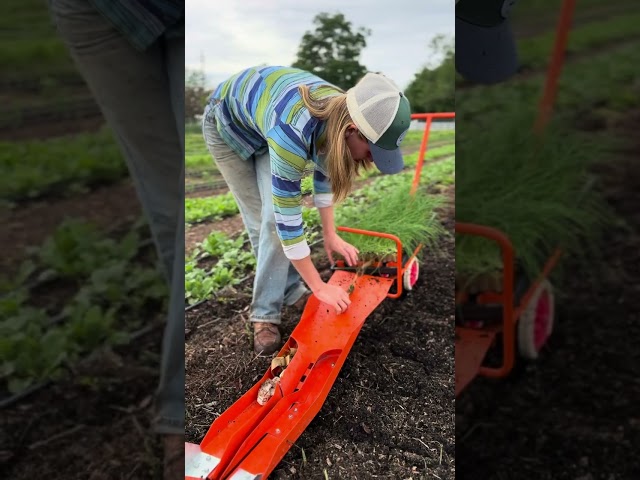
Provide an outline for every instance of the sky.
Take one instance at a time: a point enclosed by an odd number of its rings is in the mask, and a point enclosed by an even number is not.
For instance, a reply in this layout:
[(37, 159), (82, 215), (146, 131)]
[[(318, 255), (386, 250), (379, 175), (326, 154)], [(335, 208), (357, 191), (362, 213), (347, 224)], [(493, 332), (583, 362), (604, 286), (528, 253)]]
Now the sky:
[(189, 69), (201, 69), (203, 59), (209, 89), (246, 67), (262, 64), (287, 66), (294, 62), (303, 35), (314, 28), (313, 19), (319, 12), (342, 13), (352, 24), (352, 32), (362, 26), (370, 29), (371, 33), (359, 60), (368, 70), (381, 72), (393, 79), (402, 89), (407, 87), (416, 73), (428, 63), (439, 61), (430, 52), (428, 47), (432, 38), (439, 34), (454, 36), (454, 0), (327, 0), (321, 3), (302, 0), (186, 0), (186, 28), (185, 67)]

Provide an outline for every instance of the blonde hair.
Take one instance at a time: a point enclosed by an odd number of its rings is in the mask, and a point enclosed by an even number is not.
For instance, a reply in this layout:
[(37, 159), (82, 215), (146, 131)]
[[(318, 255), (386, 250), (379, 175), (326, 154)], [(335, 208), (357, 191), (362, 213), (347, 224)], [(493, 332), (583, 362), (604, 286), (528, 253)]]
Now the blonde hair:
[[(327, 122), (325, 133), (326, 139), (321, 151), (326, 154), (328, 175), (330, 180), (335, 203), (339, 203), (344, 200), (350, 192), (355, 179), (363, 167), (366, 171), (371, 166), (366, 163), (354, 160), (347, 145), (345, 134), (349, 126), (353, 123), (347, 108), (345, 91), (337, 89), (342, 94), (320, 99), (311, 97), (310, 86), (304, 85), (298, 87), (304, 103), (312, 116)], [(335, 87), (328, 87), (335, 91)], [(364, 138), (359, 131), (360, 136)]]

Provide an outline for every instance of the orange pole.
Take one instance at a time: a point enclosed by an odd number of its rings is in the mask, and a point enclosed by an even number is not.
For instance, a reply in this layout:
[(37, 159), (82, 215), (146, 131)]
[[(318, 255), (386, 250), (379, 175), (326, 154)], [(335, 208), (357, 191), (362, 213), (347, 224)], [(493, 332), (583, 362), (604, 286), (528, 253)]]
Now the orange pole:
[(433, 118), (455, 118), (455, 112), (439, 112), (435, 113), (417, 113), (411, 115), (411, 119), (426, 119), (425, 129), (422, 140), (415, 173), (410, 194), (414, 195), (417, 189), (419, 183), (422, 167), (425, 160), (429, 135)]
[(576, 1), (574, 0), (564, 0), (557, 27), (553, 52), (546, 79), (543, 95), (539, 106), (538, 117), (536, 121), (534, 129), (537, 133), (541, 133), (548, 122), (556, 99), (558, 82), (564, 61), (567, 41), (572, 21), (572, 17)]

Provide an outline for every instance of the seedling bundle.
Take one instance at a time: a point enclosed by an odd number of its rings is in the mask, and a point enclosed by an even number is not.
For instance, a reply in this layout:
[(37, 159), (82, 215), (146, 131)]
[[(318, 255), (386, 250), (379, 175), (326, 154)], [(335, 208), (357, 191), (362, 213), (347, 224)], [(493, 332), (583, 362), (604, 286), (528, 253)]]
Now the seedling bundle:
[[(339, 222), (358, 229), (381, 232), (391, 232), (400, 239), (405, 251), (413, 251), (420, 244), (435, 249), (438, 239), (446, 232), (436, 214), (436, 209), (442, 205), (443, 201), (441, 197), (429, 194), (419, 189), (411, 196), (409, 180), (403, 176), (388, 182), (385, 188), (378, 188), (368, 196), (366, 203), (356, 203), (348, 208), (338, 211)], [(365, 262), (373, 262), (395, 260), (396, 247), (394, 242), (384, 238), (341, 232), (340, 236), (360, 250), (360, 259)]]
[[(463, 128), (457, 146), (462, 152), (457, 161), (456, 198), (456, 220), (493, 227), (505, 233), (512, 243), (517, 256), (517, 264), (530, 279), (539, 274), (545, 261), (558, 245), (570, 253), (594, 254), (591, 241), (607, 220), (608, 210), (596, 190), (590, 187), (589, 169), (598, 159), (598, 145), (586, 136), (562, 130), (552, 123), (541, 138), (531, 131), (532, 116), (526, 112), (517, 112), (501, 117), (501, 122), (483, 126), (481, 135), (476, 129)], [(456, 269), (458, 290), (473, 289), (474, 282), (485, 282), (479, 291), (486, 289), (486, 277), (495, 277), (494, 285), (499, 285), (502, 266), (501, 250), (496, 243), (480, 236), (456, 235)]]

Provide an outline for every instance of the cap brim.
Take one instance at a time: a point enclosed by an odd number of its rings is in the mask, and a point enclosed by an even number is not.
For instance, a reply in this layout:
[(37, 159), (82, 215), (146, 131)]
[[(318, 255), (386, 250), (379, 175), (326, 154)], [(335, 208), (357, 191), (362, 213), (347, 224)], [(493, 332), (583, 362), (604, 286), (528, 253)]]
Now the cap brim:
[(404, 162), (402, 153), (399, 147), (393, 150), (387, 150), (375, 145), (369, 140), (369, 147), (373, 161), (378, 170), (384, 174), (394, 174), (400, 172), (404, 167)]
[(518, 68), (517, 48), (507, 19), (494, 27), (483, 27), (469, 23), (456, 16), (455, 57), (455, 66), (458, 73), (468, 80), (476, 83), (491, 84), (503, 81), (515, 74)]

